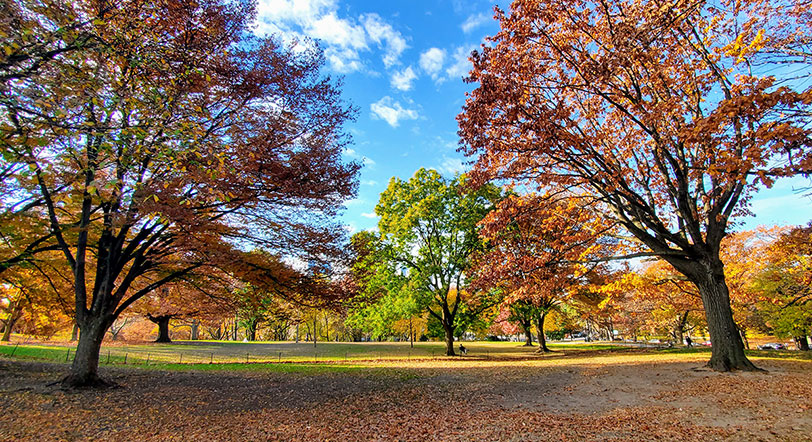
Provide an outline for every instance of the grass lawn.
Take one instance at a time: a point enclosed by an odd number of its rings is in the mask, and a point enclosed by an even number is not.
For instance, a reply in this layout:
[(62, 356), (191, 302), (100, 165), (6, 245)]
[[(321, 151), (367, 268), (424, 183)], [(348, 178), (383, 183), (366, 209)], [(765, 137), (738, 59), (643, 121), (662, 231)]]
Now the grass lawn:
[[(101, 352), (101, 364), (151, 365), (156, 364), (208, 364), (278, 362), (292, 363), (315, 362), (349, 363), (379, 361), (409, 361), (417, 359), (445, 359), (445, 344), (441, 342), (416, 342), (412, 348), (408, 342), (368, 342), (356, 343), (322, 342), (315, 345), (311, 343), (276, 342), (192, 341), (177, 341), (171, 344), (144, 343), (136, 344), (104, 343)], [(42, 343), (38, 344), (9, 344), (0, 346), (0, 354), (17, 358), (65, 362), (72, 360), (75, 345)], [(522, 343), (510, 342), (482, 342), (464, 342), (468, 352), (467, 359), (510, 359), (532, 357), (537, 347), (524, 347)], [(609, 344), (587, 344), (581, 343), (550, 344), (551, 348), (583, 351), (617, 349), (624, 348)]]

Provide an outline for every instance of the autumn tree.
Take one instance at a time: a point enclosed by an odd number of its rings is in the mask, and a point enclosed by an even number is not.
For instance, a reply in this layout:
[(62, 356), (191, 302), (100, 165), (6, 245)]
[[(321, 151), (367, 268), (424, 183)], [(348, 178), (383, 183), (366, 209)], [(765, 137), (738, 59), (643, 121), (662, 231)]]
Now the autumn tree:
[(641, 324), (651, 331), (664, 330), (678, 343), (684, 342), (684, 336), (700, 323), (698, 315), (704, 316), (700, 296), (695, 286), (666, 262), (662, 260), (656, 260), (645, 263), (641, 269), (630, 269), (622, 274), (613, 287), (607, 290), (607, 296), (617, 304), (622, 316), (633, 314), (639, 316)]
[(581, 206), (578, 198), (565, 199), (554, 195), (527, 194), (522, 196), (513, 195), (501, 201), (480, 223), (482, 236), (486, 241), (485, 251), (477, 257), (475, 269), (475, 285), (480, 288), (501, 290), (506, 293), (505, 297), (510, 309), (528, 334), (527, 318), (536, 326), (540, 352), (547, 352), (544, 324), (546, 316), (552, 309), (567, 299), (570, 292), (580, 285), (583, 278), (594, 266), (583, 265), (579, 262), (592, 257), (604, 256), (606, 247), (612, 246), (611, 241), (603, 241), (606, 225), (599, 216), (588, 208)]
[(374, 210), (381, 218), (378, 225), (383, 242), (391, 248), (390, 259), (396, 269), (402, 270), (408, 293), (417, 300), (417, 304), (441, 324), (445, 335), (447, 356), (454, 356), (454, 333), (457, 326), (458, 314), (463, 303), (470, 303), (473, 313), (491, 305), (486, 302), (479, 302), (485, 297), (469, 296), (464, 290), (469, 282), (471, 259), (474, 253), (481, 249), (482, 243), (478, 235), (477, 224), (500, 198), (500, 190), (493, 186), (484, 186), (473, 192), (467, 192), (464, 175), (448, 180), (434, 170), (420, 169), (408, 181), (392, 178)]
[(709, 2), (612, 0), (600, 2), (574, 1), (535, 2), (516, 0), (508, 13), (496, 10), (502, 30), (472, 58), (474, 65), (469, 81), (478, 83), (458, 120), (466, 154), (479, 156), (473, 177), (478, 181), (501, 178), (547, 189), (564, 189), (588, 199), (639, 243), (640, 251), (632, 256), (655, 255), (664, 259), (699, 289), (714, 347), (708, 366), (718, 371), (756, 369), (744, 354), (742, 342), (732, 316), (723, 263), (719, 257), (721, 243), (735, 217), (745, 214), (748, 199), (759, 186), (772, 184), (774, 177), (809, 171), (812, 164), (808, 121), (812, 92), (790, 72), (809, 72), (809, 58), (798, 54), (798, 46), (808, 48), (809, 10), (792, 2), (728, 1)]
[[(146, 318), (158, 327), (158, 333), (155, 342), (162, 343), (167, 343), (171, 342), (169, 331), (171, 321), (189, 319), (196, 317), (210, 317), (222, 312), (231, 310), (236, 301), (231, 294), (235, 282), (220, 272), (219, 278), (209, 276), (194, 278), (187, 276), (166, 284), (146, 294), (133, 304), (127, 312), (131, 315), (138, 315)], [(213, 268), (209, 271), (215, 272)]]
[(773, 245), (792, 228), (787, 226), (759, 226), (754, 229), (736, 232), (729, 235), (722, 241), (721, 258), (725, 265), (725, 272), (726, 280), (729, 290), (734, 319), (746, 346), (749, 348), (748, 331), (753, 330), (764, 332), (770, 332), (767, 322), (767, 314), (764, 308), (764, 301), (769, 297), (758, 287), (757, 280), (778, 256), (770, 252), (774, 249)]
[(106, 330), (133, 302), (177, 279), (214, 266), (243, 264), (255, 272), (262, 272), (243, 250), (257, 246), (277, 255), (297, 255), (302, 260), (324, 262), (337, 255), (341, 229), (330, 222), (344, 200), (355, 192), (358, 165), (341, 163), (341, 150), (348, 140), (341, 127), (354, 111), (342, 102), (335, 83), (319, 74), (324, 61), (319, 50), (252, 36), (249, 27), (254, 13), (252, 2), (210, 0), (198, 2), (128, 0), (112, 4), (87, 0), (13, 3), (23, 20), (2, 20), (3, 47), (27, 49), (26, 42), (46, 35), (56, 49), (91, 34), (94, 44), (74, 44), (74, 49), (31, 58), (5, 58), (1, 68), (26, 74), (3, 77), (0, 126), (7, 203), (45, 217), (47, 230), (27, 241), (42, 241), (62, 254), (73, 283), (76, 321), (81, 331), (73, 365), (65, 386), (100, 385), (97, 373), (99, 349)]
[(796, 227), (781, 235), (766, 248), (766, 265), (752, 280), (753, 290), (761, 295), (760, 305), (765, 314), (766, 320), (778, 337), (790, 337), (795, 340), (797, 348), (801, 350), (810, 350), (807, 336), (812, 335), (812, 224), (808, 225)]
[(533, 337), (532, 330), (533, 324), (536, 314), (537, 307), (529, 301), (525, 299), (519, 299), (509, 303), (505, 306), (506, 310), (505, 320), (509, 322), (517, 324), (521, 329), (525, 337), (525, 342), (524, 346), (533, 346)]
[(53, 252), (41, 253), (37, 260), (26, 259), (0, 273), (0, 287), (2, 287), (3, 311), (3, 322), (4, 328), (1, 340), (8, 341), (12, 330), (18, 322), (34, 334), (51, 335), (70, 322), (69, 318), (73, 316), (73, 305), (69, 296), (71, 289), (70, 275), (59, 272), (61, 265), (60, 256)]

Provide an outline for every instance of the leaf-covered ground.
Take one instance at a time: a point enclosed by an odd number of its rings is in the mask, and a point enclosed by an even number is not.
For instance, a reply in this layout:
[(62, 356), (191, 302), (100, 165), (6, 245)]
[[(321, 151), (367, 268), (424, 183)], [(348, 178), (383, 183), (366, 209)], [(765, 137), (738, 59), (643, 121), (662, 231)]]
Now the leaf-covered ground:
[(322, 372), (311, 374), (252, 371), (184, 372), (105, 367), (102, 373), (122, 387), (103, 391), (64, 391), (51, 384), (67, 367), (63, 365), (1, 359), (0, 369), (0, 439), (5, 440), (290, 440), (558, 440), (570, 441), (627, 440), (812, 440), (812, 362), (801, 360), (764, 359), (757, 362), (769, 372), (718, 374), (701, 368), (704, 355), (676, 355), (630, 351), (605, 355), (566, 354), (507, 361), (448, 360), (385, 364), (353, 371)]

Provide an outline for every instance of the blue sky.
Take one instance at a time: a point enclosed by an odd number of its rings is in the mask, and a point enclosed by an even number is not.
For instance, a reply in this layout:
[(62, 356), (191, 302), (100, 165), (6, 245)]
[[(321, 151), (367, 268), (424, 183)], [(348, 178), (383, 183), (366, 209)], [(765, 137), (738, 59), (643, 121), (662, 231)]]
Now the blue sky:
[[(344, 77), (344, 98), (360, 109), (357, 120), (347, 126), (355, 141), (344, 156), (364, 163), (358, 197), (348, 202), (344, 220), (350, 233), (377, 226), (374, 206), (391, 177), (409, 178), (420, 167), (434, 168), (449, 176), (465, 170), (467, 160), (457, 152), (456, 117), (471, 86), (461, 81), (469, 69), (468, 54), (499, 29), (492, 17), (494, 0), (447, 0), (443, 1), (409, 0), (374, 1), (308, 0), (258, 0), (257, 34), (276, 33), (286, 39), (308, 37), (319, 41), (327, 60), (327, 74)], [(777, 181), (773, 189), (760, 192), (751, 202), (755, 217), (745, 219), (742, 228), (752, 228), (759, 224), (804, 224), (812, 219), (812, 200), (793, 190), (811, 184), (805, 179)], [(505, 9), (507, 1), (496, 2)]]

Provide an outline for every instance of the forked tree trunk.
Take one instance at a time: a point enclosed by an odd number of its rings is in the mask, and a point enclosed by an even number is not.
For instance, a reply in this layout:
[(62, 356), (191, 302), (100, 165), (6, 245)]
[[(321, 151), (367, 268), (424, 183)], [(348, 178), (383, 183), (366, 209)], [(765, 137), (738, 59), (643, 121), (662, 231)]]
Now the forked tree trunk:
[(544, 324), (546, 317), (547, 311), (545, 310), (537, 314), (536, 321), (538, 336), (539, 347), (536, 351), (540, 353), (553, 352), (546, 346), (546, 337), (544, 331)]
[(98, 368), (100, 349), (102, 342), (111, 321), (95, 318), (95, 321), (88, 321), (84, 324), (79, 324), (80, 332), (76, 352), (71, 367), (69, 375), (61, 381), (63, 386), (73, 388), (96, 387), (103, 387), (113, 385), (101, 379), (98, 375)]
[(744, 352), (744, 347), (739, 330), (734, 321), (730, 304), (729, 293), (724, 277), (724, 270), (721, 261), (717, 263), (709, 265), (697, 264), (689, 276), (698, 287), (704, 306), (712, 347), (712, 354), (708, 365), (712, 370), (724, 372), (733, 370), (754, 371), (760, 370), (749, 361)]

